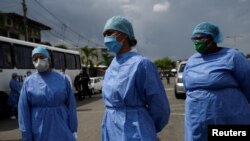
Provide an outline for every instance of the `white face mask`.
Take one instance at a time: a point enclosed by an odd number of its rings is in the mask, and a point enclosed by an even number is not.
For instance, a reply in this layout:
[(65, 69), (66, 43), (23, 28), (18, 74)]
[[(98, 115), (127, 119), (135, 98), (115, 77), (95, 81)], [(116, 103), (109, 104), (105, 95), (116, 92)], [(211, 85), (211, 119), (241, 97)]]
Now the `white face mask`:
[(47, 71), (49, 67), (49, 63), (48, 58), (41, 59), (39, 58), (35, 61), (33, 61), (34, 68), (35, 67), (38, 71), (39, 72), (43, 72)]

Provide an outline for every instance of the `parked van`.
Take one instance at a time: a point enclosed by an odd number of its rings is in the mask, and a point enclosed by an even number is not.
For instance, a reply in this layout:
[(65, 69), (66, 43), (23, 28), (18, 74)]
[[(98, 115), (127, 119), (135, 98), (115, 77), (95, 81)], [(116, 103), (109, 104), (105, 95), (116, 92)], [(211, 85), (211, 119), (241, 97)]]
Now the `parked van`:
[(175, 84), (174, 89), (175, 89), (174, 93), (175, 91), (175, 96), (178, 100), (180, 98), (184, 98), (186, 97), (186, 93), (183, 83), (182, 79), (183, 75), (183, 72), (186, 65), (187, 61), (182, 61), (178, 64), (177, 69), (177, 73), (175, 79)]

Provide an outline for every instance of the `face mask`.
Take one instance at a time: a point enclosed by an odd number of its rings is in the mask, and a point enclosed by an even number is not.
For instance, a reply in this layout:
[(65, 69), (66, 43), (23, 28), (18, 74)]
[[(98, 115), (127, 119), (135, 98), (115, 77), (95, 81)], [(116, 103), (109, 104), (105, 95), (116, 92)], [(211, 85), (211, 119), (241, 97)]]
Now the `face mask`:
[(112, 52), (116, 54), (119, 52), (123, 45), (122, 43), (118, 42), (116, 37), (114, 36), (108, 36), (104, 38), (104, 43), (107, 48), (109, 52)]
[(206, 51), (207, 47), (207, 43), (203, 41), (195, 41), (194, 44), (196, 51), (200, 53), (204, 53)]
[(43, 72), (47, 71), (49, 67), (49, 63), (48, 58), (41, 59), (39, 58), (35, 61), (33, 61), (34, 68), (35, 67), (38, 71), (39, 72)]

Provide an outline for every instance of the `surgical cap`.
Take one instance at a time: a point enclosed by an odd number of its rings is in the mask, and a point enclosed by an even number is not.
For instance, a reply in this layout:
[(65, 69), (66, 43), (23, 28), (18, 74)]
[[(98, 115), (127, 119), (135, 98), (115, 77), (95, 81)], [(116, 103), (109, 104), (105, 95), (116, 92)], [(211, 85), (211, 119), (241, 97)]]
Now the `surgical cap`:
[(34, 50), (33, 48), (32, 54), (32, 58), (35, 54), (40, 54), (44, 56), (45, 56), (45, 57), (50, 59), (50, 57), (49, 53), (45, 48), (41, 46), (37, 46)]
[(17, 73), (12, 73), (12, 78), (16, 78), (18, 76)]
[(106, 23), (104, 27), (103, 33), (104, 32), (108, 30), (115, 30), (119, 31), (128, 35), (130, 40), (132, 41), (135, 40), (133, 28), (131, 23), (126, 18), (119, 16), (115, 16), (111, 18), (106, 22)]
[(210, 35), (213, 37), (214, 42), (219, 43), (223, 41), (223, 37), (218, 27), (208, 22), (203, 22), (199, 24), (194, 28), (192, 35), (193, 36), (197, 33), (205, 34)]

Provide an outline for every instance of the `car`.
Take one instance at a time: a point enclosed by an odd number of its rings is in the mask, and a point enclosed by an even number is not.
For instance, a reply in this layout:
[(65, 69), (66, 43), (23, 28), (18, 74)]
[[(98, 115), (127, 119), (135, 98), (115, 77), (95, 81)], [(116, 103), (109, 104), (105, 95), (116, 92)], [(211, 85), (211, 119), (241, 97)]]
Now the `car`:
[(102, 89), (103, 79), (103, 77), (90, 77), (90, 81), (89, 88), (92, 94), (99, 93), (101, 93)]
[(182, 61), (178, 64), (177, 69), (177, 71), (175, 79), (175, 83), (174, 90), (175, 96), (177, 99), (184, 98), (186, 97), (186, 93), (183, 83), (182, 79), (183, 75), (183, 72), (186, 65), (187, 61)]

